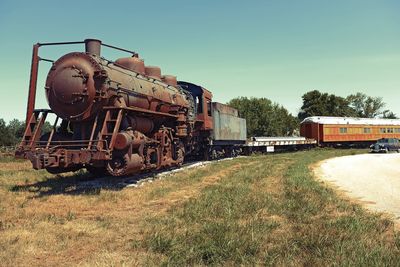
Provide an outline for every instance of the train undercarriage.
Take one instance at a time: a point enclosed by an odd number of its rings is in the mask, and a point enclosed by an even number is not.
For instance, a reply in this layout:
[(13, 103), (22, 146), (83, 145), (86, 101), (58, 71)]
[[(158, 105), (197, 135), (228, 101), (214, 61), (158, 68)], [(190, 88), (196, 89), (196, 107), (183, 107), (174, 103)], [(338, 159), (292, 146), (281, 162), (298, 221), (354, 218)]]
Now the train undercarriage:
[[(195, 152), (191, 147), (196, 145), (184, 142), (186, 137), (181, 138), (176, 137), (177, 133), (172, 127), (162, 125), (153, 130), (153, 125), (144, 125), (145, 117), (141, 119), (141, 126), (133, 127), (131, 122), (124, 125), (127, 118), (132, 118), (131, 114), (138, 114), (126, 109), (117, 109), (110, 107), (103, 118), (97, 117), (91, 125), (91, 129), (80, 129), (81, 138), (77, 139), (76, 128), (74, 132), (70, 132), (62, 125), (57, 126), (58, 116), (50, 133), (42, 134), (42, 128), (47, 116), (52, 110), (35, 110), (26, 129), (22, 142), (16, 153), (16, 157), (29, 159), (32, 163), (34, 169), (45, 169), (52, 173), (58, 173), (86, 168), (89, 172), (96, 174), (108, 174), (114, 176), (120, 176), (148, 170), (155, 170), (182, 165), (186, 153)], [(137, 129), (149, 132), (149, 134), (145, 134)]]

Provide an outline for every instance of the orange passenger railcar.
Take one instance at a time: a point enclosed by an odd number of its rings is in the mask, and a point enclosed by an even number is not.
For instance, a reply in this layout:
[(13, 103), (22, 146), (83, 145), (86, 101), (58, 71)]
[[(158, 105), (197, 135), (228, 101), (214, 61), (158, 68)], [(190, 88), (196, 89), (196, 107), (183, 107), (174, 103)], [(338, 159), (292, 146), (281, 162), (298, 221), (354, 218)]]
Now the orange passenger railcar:
[(301, 122), (300, 132), (303, 137), (316, 139), (319, 145), (327, 145), (354, 144), (365, 145), (373, 143), (381, 138), (400, 138), (400, 119), (382, 119), (360, 118), (338, 117), (331, 117), (315, 116), (313, 117), (308, 117)]

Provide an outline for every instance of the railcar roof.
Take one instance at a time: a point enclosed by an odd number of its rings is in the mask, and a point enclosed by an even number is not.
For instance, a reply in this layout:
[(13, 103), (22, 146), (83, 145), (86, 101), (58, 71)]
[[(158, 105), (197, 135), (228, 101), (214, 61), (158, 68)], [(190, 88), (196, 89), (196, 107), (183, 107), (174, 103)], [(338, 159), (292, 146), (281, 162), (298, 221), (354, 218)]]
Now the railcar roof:
[(300, 124), (307, 123), (332, 124), (343, 125), (400, 125), (400, 119), (390, 119), (368, 118), (364, 118), (342, 117), (336, 117), (318, 116), (314, 116), (312, 117), (308, 117), (304, 119)]

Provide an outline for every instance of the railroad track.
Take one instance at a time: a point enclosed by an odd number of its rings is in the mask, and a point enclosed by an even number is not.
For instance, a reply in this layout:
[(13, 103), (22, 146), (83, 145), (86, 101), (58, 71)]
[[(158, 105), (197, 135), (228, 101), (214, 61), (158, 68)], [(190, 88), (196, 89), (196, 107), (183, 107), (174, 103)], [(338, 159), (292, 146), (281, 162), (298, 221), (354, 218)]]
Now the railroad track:
[(117, 178), (110, 176), (98, 178), (92, 180), (79, 182), (76, 186), (76, 191), (81, 191), (89, 189), (121, 189), (131, 187), (139, 187), (143, 186), (147, 183), (151, 183), (155, 180), (162, 179), (177, 173), (193, 168), (197, 168), (206, 166), (212, 163), (235, 159), (233, 158), (226, 158), (212, 161), (196, 161), (184, 163), (181, 167), (176, 167), (169, 169), (155, 172), (138, 174), (130, 177)]

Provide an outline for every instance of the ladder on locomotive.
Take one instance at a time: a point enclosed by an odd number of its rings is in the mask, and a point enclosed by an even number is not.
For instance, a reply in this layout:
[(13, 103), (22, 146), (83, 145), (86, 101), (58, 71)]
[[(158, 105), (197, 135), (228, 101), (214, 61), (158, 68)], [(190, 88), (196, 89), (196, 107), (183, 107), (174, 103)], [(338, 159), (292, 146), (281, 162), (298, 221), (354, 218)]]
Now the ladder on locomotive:
[(28, 147), (31, 149), (35, 147), (39, 139), (42, 132), (42, 128), (46, 119), (47, 116), (50, 111), (48, 110), (34, 110), (25, 129), (24, 135), (21, 141), (20, 147)]
[[(120, 128), (120, 127), (124, 113), (123, 109), (107, 109), (101, 129), (98, 134), (98, 138), (96, 146), (98, 150), (108, 150), (112, 151), (116, 140), (116, 136)], [(93, 143), (93, 139), (95, 135), (96, 130), (98, 121), (99, 121), (99, 117), (97, 116), (94, 123), (89, 143), (88, 148), (91, 148)]]

